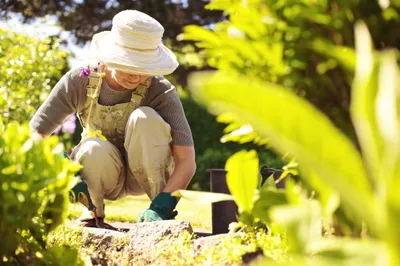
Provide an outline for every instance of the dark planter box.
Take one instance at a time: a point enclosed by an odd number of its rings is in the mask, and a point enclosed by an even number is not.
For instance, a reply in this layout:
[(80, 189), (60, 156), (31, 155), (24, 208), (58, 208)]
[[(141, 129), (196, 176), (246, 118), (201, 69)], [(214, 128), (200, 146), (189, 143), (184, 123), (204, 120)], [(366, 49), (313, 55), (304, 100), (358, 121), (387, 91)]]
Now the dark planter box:
[[(212, 235), (227, 233), (228, 232), (229, 224), (237, 221), (238, 207), (234, 201), (223, 201), (223, 202), (212, 203)], [(222, 193), (227, 194), (231, 194), (228, 188), (226, 181), (226, 174), (227, 172), (223, 169), (209, 169), (208, 172), (210, 172), (210, 186), (211, 192)], [(263, 166), (260, 172), (262, 176), (262, 184), (268, 178), (271, 174), (275, 180), (278, 180), (283, 172), (282, 170), (270, 168)], [(281, 188), (281, 189), (285, 187), (285, 179), (284, 179), (277, 183), (277, 188)]]
[[(227, 233), (229, 231), (228, 228), (230, 223), (237, 221), (236, 215), (238, 214), (238, 207), (234, 201), (221, 201), (223, 202), (212, 203), (212, 235)], [(211, 192), (222, 193), (227, 194), (231, 194), (227, 186), (226, 179), (226, 171), (223, 169), (209, 169), (208, 172), (210, 172), (210, 186)]]

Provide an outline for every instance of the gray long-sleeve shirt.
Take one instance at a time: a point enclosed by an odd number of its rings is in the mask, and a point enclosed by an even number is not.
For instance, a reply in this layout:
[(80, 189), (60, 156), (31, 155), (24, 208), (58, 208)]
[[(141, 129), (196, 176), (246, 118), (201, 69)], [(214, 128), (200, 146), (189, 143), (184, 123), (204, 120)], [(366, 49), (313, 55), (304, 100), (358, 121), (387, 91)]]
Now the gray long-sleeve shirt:
[[(30, 122), (31, 129), (45, 135), (49, 135), (71, 114), (78, 113), (84, 108), (87, 98), (87, 94), (86, 87), (88, 83), (88, 77), (80, 77), (81, 68), (74, 68), (64, 75), (55, 86), (48, 97), (35, 114)], [(180, 100), (175, 88), (162, 76), (154, 76), (146, 94), (141, 103), (141, 106), (147, 106), (153, 108), (171, 127), (172, 145), (193, 146), (193, 141), (192, 134), (188, 123)], [(113, 105), (131, 101), (132, 90), (116, 91), (110, 88), (105, 79), (100, 90), (99, 104), (112, 106)]]

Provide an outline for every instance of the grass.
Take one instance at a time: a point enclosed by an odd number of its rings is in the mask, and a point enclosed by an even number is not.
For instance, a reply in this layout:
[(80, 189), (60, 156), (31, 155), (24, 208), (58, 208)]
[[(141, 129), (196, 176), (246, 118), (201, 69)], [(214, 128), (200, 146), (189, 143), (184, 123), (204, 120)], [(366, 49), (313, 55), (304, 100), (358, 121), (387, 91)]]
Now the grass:
[[(136, 222), (141, 212), (149, 207), (151, 201), (144, 195), (142, 196), (130, 196), (114, 201), (105, 201), (105, 205), (106, 221)], [(175, 219), (178, 220), (184, 220), (190, 222), (193, 228), (198, 228), (203, 229), (206, 231), (211, 231), (211, 205), (207, 204), (195, 205), (183, 199), (177, 205), (178, 214)], [(69, 205), (69, 216), (72, 220), (80, 216), (82, 209), (82, 205), (79, 203)]]

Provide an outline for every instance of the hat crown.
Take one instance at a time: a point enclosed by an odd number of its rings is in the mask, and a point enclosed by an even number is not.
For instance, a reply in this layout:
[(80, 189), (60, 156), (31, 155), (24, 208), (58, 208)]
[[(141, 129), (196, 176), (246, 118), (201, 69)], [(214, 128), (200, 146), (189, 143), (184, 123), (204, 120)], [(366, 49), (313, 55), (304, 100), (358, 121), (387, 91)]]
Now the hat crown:
[(163, 26), (158, 21), (146, 14), (136, 10), (126, 10), (120, 12), (114, 16), (112, 28), (111, 30), (115, 43), (129, 49), (146, 50), (153, 50), (158, 48), (162, 41), (164, 30)]

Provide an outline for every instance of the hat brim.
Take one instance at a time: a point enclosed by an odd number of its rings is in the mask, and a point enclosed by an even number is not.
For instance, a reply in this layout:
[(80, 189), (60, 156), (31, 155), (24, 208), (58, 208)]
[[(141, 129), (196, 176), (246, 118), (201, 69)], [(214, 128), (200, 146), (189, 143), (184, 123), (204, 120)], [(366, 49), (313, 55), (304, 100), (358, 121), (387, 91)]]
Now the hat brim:
[(108, 66), (118, 70), (130, 73), (134, 73), (154, 76), (157, 75), (167, 75), (172, 73), (179, 65), (175, 56), (172, 51), (162, 44), (160, 44), (158, 48), (154, 50), (141, 50), (131, 49), (115, 44), (112, 37), (111, 31), (104, 31), (94, 35), (91, 42), (90, 51), (91, 57), (98, 59)]

